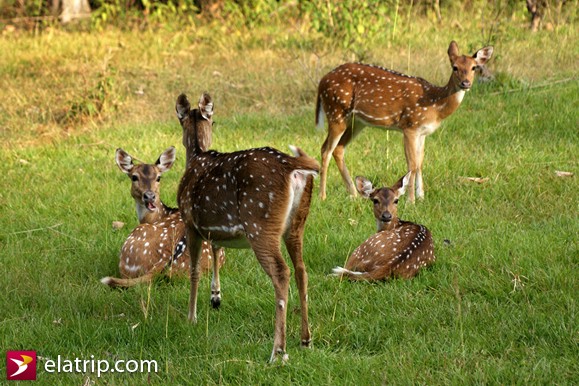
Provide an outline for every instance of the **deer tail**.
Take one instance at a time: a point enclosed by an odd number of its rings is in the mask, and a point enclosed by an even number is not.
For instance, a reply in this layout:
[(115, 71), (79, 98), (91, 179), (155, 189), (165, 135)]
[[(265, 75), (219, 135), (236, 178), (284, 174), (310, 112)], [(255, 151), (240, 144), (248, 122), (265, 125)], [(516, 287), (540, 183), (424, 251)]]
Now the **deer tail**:
[(290, 144), (290, 148), (295, 158), (295, 164), (291, 166), (293, 166), (297, 169), (302, 169), (313, 173), (310, 174), (316, 175), (319, 173), (320, 167), (318, 161), (310, 156), (306, 153), (301, 148), (291, 145)]
[(324, 128), (324, 118), (325, 114), (321, 101), (321, 94), (319, 93), (318, 92), (316, 104), (315, 121), (317, 130), (322, 131)]
[(339, 266), (334, 268), (333, 267), (332, 274), (330, 275), (340, 277), (345, 277), (351, 280), (366, 280), (370, 279), (370, 277), (367, 272), (364, 272), (352, 271)]
[(126, 288), (131, 287), (138, 284), (145, 283), (149, 283), (153, 279), (155, 272), (150, 272), (135, 278), (128, 278), (124, 279), (112, 277), (105, 277), (100, 280), (103, 284), (110, 286), (112, 288)]

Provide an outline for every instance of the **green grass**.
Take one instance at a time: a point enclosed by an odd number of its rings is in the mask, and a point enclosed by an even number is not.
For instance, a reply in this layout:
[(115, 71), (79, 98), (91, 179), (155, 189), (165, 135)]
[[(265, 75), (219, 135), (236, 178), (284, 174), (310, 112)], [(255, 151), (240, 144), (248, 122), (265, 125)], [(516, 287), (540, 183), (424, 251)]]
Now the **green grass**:
[[(425, 167), (426, 199), (413, 206), (401, 200), (400, 217), (427, 225), (434, 235), (437, 263), (413, 279), (370, 284), (341, 281), (327, 275), (335, 265), (342, 265), (350, 253), (375, 230), (368, 201), (348, 199), (335, 165), (331, 164), (327, 200), (319, 201), (316, 187), (306, 231), (304, 252), (309, 274), (310, 317), (314, 343), (311, 350), (299, 350), (299, 320), (297, 290), (292, 281), (287, 326), (288, 365), (267, 365), (273, 339), (274, 298), (271, 284), (249, 250), (229, 250), (221, 278), (224, 303), (218, 312), (209, 307), (210, 277), (202, 278), (197, 325), (187, 324), (188, 280), (157, 280), (151, 285), (117, 291), (104, 287), (97, 279), (117, 273), (118, 253), (127, 233), (137, 224), (127, 179), (114, 164), (114, 150), (121, 147), (144, 161), (153, 161), (170, 144), (178, 147), (178, 163), (164, 177), (161, 195), (166, 204), (175, 205), (175, 194), (184, 163), (180, 128), (173, 114), (174, 99), (183, 90), (194, 100), (205, 88), (216, 96), (214, 148), (225, 151), (268, 145), (284, 150), (292, 143), (317, 156), (326, 133), (313, 129), (315, 85), (297, 68), (289, 78), (284, 48), (254, 51), (258, 57), (239, 60), (240, 75), (232, 58), (214, 65), (223, 76), (211, 76), (214, 66), (205, 64), (197, 73), (174, 56), (143, 55), (144, 71), (136, 76), (139, 51), (158, 54), (164, 51), (154, 39), (115, 59), (117, 68), (110, 98), (118, 107), (68, 123), (36, 116), (51, 109), (40, 103), (40, 111), (21, 117), (16, 112), (29, 111), (24, 99), (49, 98), (55, 111), (61, 108), (57, 99), (83, 95), (82, 87), (71, 85), (69, 75), (82, 70), (70, 60), (46, 54), (46, 62), (62, 61), (68, 75), (56, 74), (35, 64), (7, 63), (13, 76), (31, 83), (17, 90), (15, 80), (8, 80), (13, 103), (3, 105), (0, 114), (9, 139), (0, 149), (5, 169), (0, 198), (0, 285), (5, 294), (0, 299), (0, 345), (3, 350), (35, 350), (42, 358), (153, 359), (159, 362), (158, 374), (106, 374), (97, 380), (95, 374), (47, 374), (41, 369), (37, 379), (50, 384), (81, 384), (88, 378), (98, 384), (292, 384), (578, 384), (579, 349), (576, 313), (579, 221), (577, 167), (579, 148), (577, 79), (565, 80), (573, 71), (577, 52), (566, 35), (549, 49), (567, 53), (559, 71), (542, 78), (498, 50), (496, 66), (505, 77), (490, 85), (477, 85), (460, 107), (427, 141)], [(369, 176), (376, 185), (391, 184), (405, 172), (401, 135), (368, 128), (349, 146), (346, 159), (352, 174)], [(131, 90), (144, 78), (159, 87), (139, 101)], [(449, 31), (443, 31), (433, 52), (443, 66)], [(61, 87), (33, 92), (33, 79)], [(200, 45), (182, 53), (185, 62), (207, 47)], [(341, 61), (339, 53), (324, 59), (324, 70)], [(538, 66), (549, 66), (551, 52), (534, 58)], [(85, 66), (104, 47), (80, 55)], [(548, 37), (537, 35), (526, 44), (533, 50)], [(126, 222), (128, 227), (115, 232), (110, 225), (115, 219)], [(504, 44), (506, 52), (525, 52), (517, 43)], [(460, 177), (489, 177), (485, 184), (472, 183)], [(130, 40), (134, 37), (105, 35), (104, 41)], [(575, 177), (556, 177), (555, 170), (575, 172)], [(428, 69), (427, 58), (420, 57), (414, 67)], [(11, 52), (19, 61), (34, 52)], [(208, 59), (225, 58), (225, 53), (208, 52)], [(35, 43), (33, 38), (22, 37), (24, 48)], [(386, 48), (375, 49), (375, 57), (385, 56)], [(98, 78), (94, 70), (86, 69), (88, 79)], [(44, 70), (52, 76), (49, 80), (39, 79)], [(424, 78), (435, 80), (436, 75), (424, 72)], [(426, 46), (426, 42), (418, 39), (413, 46)], [(441, 83), (449, 70), (442, 66)], [(295, 53), (307, 58), (307, 50)], [(549, 81), (567, 80), (550, 86)], [(255, 62), (255, 73), (247, 70)]]

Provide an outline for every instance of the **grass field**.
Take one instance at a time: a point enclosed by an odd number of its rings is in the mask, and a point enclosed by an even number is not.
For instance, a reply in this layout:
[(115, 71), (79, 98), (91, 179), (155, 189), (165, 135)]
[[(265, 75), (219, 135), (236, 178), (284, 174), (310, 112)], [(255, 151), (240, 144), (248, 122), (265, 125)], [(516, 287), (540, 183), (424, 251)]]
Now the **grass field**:
[[(313, 350), (300, 350), (297, 289), (292, 281), (288, 318), (288, 365), (267, 365), (273, 338), (274, 300), (272, 286), (249, 250), (229, 250), (221, 278), (223, 301), (219, 312), (210, 308), (209, 297), (210, 277), (202, 278), (197, 326), (186, 323), (189, 287), (187, 279), (164, 279), (120, 292), (99, 284), (100, 277), (117, 274), (120, 246), (137, 221), (127, 179), (113, 163), (117, 146), (150, 163), (170, 144), (178, 147), (177, 165), (163, 177), (162, 196), (167, 205), (176, 205), (175, 194), (184, 166), (181, 131), (174, 113), (175, 98), (185, 90), (193, 100), (206, 89), (216, 98), (214, 149), (226, 151), (269, 145), (285, 151), (294, 143), (316, 157), (326, 134), (313, 128), (316, 82), (327, 70), (352, 57), (326, 44), (299, 42), (293, 34), (222, 38), (207, 31), (105, 32), (99, 36), (53, 30), (39, 36), (16, 34), (0, 38), (0, 72), (4, 81), (0, 91), (0, 155), (5, 168), (0, 200), (0, 347), (5, 350), (36, 350), (41, 363), (58, 357), (158, 361), (157, 373), (47, 374), (40, 365), (38, 378), (44, 384), (395, 384), (579, 384), (579, 335), (577, 318), (579, 209), (578, 205), (579, 97), (577, 32), (571, 28), (531, 35), (506, 29), (494, 38), (495, 54), (490, 66), (498, 80), (473, 87), (460, 108), (427, 140), (425, 167), (426, 199), (413, 206), (400, 200), (400, 217), (427, 225), (434, 235), (437, 263), (414, 279), (371, 284), (342, 281), (327, 275), (375, 230), (369, 202), (348, 198), (334, 163), (330, 167), (327, 201), (319, 201), (316, 188), (306, 232), (304, 253), (310, 279), (309, 295)], [(443, 84), (450, 75), (446, 50), (453, 37), (466, 52), (485, 46), (474, 26), (457, 34), (451, 27), (414, 26), (393, 45), (371, 48), (368, 60)], [(367, 128), (348, 149), (347, 161), (352, 174), (368, 176), (377, 185), (391, 184), (405, 172), (401, 135)], [(117, 219), (128, 224), (116, 232), (110, 224)], [(462, 177), (489, 177), (482, 185)], [(557, 177), (556, 170), (576, 173), (574, 177)]]

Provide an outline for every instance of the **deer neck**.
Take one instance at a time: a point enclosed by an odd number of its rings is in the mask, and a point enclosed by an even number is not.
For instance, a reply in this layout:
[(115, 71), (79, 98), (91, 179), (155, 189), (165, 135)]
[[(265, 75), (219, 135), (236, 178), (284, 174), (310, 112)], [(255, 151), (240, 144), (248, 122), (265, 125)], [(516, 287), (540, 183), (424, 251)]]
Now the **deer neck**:
[(164, 218), (178, 211), (178, 209), (169, 207), (163, 203), (159, 198), (155, 203), (156, 208), (154, 211), (150, 211), (146, 206), (139, 202), (136, 203), (136, 210), (140, 225), (141, 224), (145, 223), (152, 224), (159, 221)]
[(431, 87), (431, 93), (432, 93), (430, 97), (433, 102), (434, 107), (438, 110), (439, 120), (441, 121), (456, 111), (460, 105), (464, 97), (466, 91), (459, 87), (454, 75), (452, 75), (446, 85), (441, 87)]
[(397, 217), (392, 219), (392, 220), (388, 222), (384, 222), (376, 218), (377, 232), (387, 231), (390, 231), (396, 228), (399, 224), (399, 220)]
[(189, 166), (195, 157), (200, 154), (207, 151), (211, 147), (212, 141), (212, 132), (211, 123), (207, 124), (202, 124), (198, 125), (193, 123), (192, 127), (188, 128), (186, 136), (187, 140), (186, 147), (186, 158), (187, 156), (186, 165)]

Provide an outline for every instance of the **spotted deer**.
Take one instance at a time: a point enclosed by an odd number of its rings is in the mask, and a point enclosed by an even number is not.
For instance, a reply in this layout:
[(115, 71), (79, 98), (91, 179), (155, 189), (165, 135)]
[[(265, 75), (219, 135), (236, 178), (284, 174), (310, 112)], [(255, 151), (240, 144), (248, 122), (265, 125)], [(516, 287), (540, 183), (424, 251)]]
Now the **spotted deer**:
[(397, 130), (403, 132), (404, 148), (408, 170), (411, 174), (409, 182), (409, 200), (414, 203), (415, 195), (422, 199), (424, 195), (422, 173), (425, 138), (437, 130), (442, 121), (456, 111), (462, 101), (466, 91), (471, 88), (477, 68), (484, 65), (491, 57), (493, 50), (491, 46), (480, 49), (471, 57), (459, 54), (457, 43), (452, 41), (448, 49), (448, 54), (453, 71), (447, 84), (441, 87), (436, 86), (423, 79), (406, 75), (380, 67), (366, 64), (354, 63), (343, 64), (324, 76), (319, 83), (316, 110), (316, 123), (319, 128), (324, 127), (324, 112), (328, 121), (328, 134), (321, 148), (322, 160), (320, 190), (320, 198), (326, 199), (327, 171), (332, 154), (348, 191), (354, 197), (357, 193), (344, 160), (345, 147), (367, 126)]
[(282, 237), (294, 267), (301, 309), (301, 345), (308, 347), (311, 341), (308, 319), (307, 288), (308, 280), (302, 253), (304, 228), (309, 211), (314, 176), (319, 172), (319, 163), (300, 149), (293, 147), (293, 157), (272, 148), (258, 148), (227, 153), (204, 151), (202, 145), (211, 136), (213, 103), (209, 94), (204, 93), (199, 100), (198, 109), (191, 110), (190, 104), (185, 94), (181, 94), (176, 101), (176, 112), (183, 130), (183, 141), (187, 154), (187, 166), (178, 190), (178, 202), (187, 230), (187, 246), (191, 253), (191, 281), (188, 320), (195, 323), (197, 319), (197, 297), (199, 277), (199, 257), (203, 240), (210, 240), (213, 245), (234, 248), (251, 248), (261, 266), (272, 281), (275, 293), (275, 317), (274, 342), (270, 361), (288, 359), (286, 352), (286, 321), (290, 271), (280, 252)]
[[(123, 245), (120, 255), (119, 267), (122, 278), (107, 277), (100, 279), (102, 283), (114, 287), (129, 287), (137, 284), (151, 281), (155, 275), (169, 267), (171, 275), (176, 274), (187, 274), (190, 270), (190, 261), (185, 242), (185, 227), (178, 209), (169, 207), (160, 200), (160, 184), (161, 176), (171, 168), (175, 160), (175, 147), (170, 147), (161, 154), (155, 164), (134, 164), (134, 158), (122, 149), (116, 149), (115, 161), (122, 172), (128, 175), (131, 180), (131, 195), (135, 201), (137, 214), (140, 224), (129, 235)], [(213, 255), (209, 244), (204, 242), (200, 265), (203, 272), (208, 271)], [(224, 261), (224, 255), (221, 249), (217, 256), (220, 266)]]
[(404, 194), (410, 179), (410, 172), (392, 186), (374, 189), (371, 182), (363, 177), (356, 177), (356, 186), (359, 193), (373, 202), (373, 210), (377, 226), (377, 232), (360, 245), (352, 254), (347, 261), (344, 268), (340, 267), (333, 268), (333, 273), (338, 276), (346, 277), (352, 280), (366, 280), (371, 281), (382, 280), (393, 277), (410, 278), (416, 275), (420, 269), (433, 263), (435, 259), (432, 236), (429, 230), (422, 225), (400, 220), (397, 214), (397, 205), (399, 197)]

